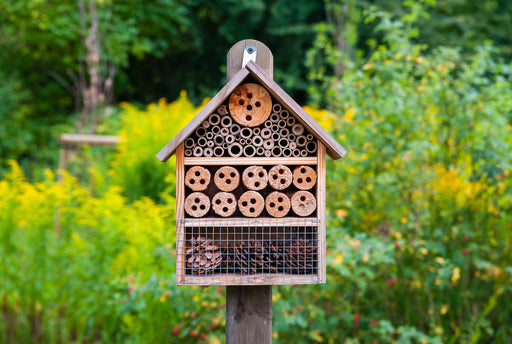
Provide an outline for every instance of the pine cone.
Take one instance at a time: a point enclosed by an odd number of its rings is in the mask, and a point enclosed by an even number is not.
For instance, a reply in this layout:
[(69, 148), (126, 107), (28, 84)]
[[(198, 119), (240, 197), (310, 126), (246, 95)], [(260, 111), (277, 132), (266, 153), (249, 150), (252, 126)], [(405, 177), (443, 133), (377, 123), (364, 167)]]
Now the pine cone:
[(243, 274), (254, 274), (259, 273), (274, 272), (277, 270), (270, 257), (271, 255), (269, 251), (268, 246), (259, 241), (250, 238), (249, 240), (240, 242), (235, 248), (235, 261), (236, 265)]
[(214, 245), (210, 239), (198, 236), (197, 238), (192, 237), (190, 241), (191, 247), (186, 250), (187, 259), (186, 263), (187, 271), (194, 275), (201, 275), (211, 273), (215, 271), (218, 268), (222, 261), (222, 254), (218, 246)]
[(298, 239), (293, 241), (290, 246), (285, 246), (283, 252), (285, 272), (297, 274), (303, 274), (312, 273), (317, 261), (316, 253), (316, 249), (313, 245), (309, 240), (302, 239)]

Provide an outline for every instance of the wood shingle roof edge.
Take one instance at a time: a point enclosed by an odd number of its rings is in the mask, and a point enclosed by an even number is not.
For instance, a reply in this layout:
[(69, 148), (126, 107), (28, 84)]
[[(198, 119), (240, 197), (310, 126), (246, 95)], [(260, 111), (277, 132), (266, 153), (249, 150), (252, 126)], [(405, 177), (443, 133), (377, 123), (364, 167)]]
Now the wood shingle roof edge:
[(230, 95), (244, 80), (247, 76), (251, 75), (257, 80), (280, 102), (292, 113), (296, 116), (299, 121), (318, 139), (326, 146), (327, 154), (334, 160), (341, 158), (348, 152), (308, 114), (276, 83), (270, 78), (266, 74), (256, 63), (250, 61), (247, 65), (235, 74), (231, 79), (175, 137), (164, 146), (156, 156), (160, 161), (165, 162), (173, 155), (179, 145), (190, 135), (196, 130), (198, 126), (226, 100)]

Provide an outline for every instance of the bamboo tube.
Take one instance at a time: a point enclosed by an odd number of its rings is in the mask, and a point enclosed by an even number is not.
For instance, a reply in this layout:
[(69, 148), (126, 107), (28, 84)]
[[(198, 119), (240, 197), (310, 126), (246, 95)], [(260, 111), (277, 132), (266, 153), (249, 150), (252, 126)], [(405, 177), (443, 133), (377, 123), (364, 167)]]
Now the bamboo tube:
[(308, 154), (308, 152), (304, 149), (300, 151), (300, 156), (302, 157), (306, 157)]
[(267, 139), (263, 141), (263, 145), (264, 149), (269, 150), (273, 148), (275, 144), (274, 140), (270, 139)]
[(256, 136), (260, 135), (261, 131), (261, 129), (257, 127), (252, 129), (254, 137), (255, 136)]
[(280, 114), (280, 117), (283, 119), (287, 119), (289, 116), (289, 112), (287, 110), (283, 109)]
[(206, 146), (210, 148), (213, 148), (215, 145), (213, 140), (208, 140)]
[(297, 143), (293, 141), (290, 141), (289, 143), (289, 147), (291, 150), (295, 150), (297, 147)]
[(291, 207), (291, 203), (289, 198), (284, 194), (278, 191), (274, 191), (268, 195), (265, 201), (265, 207), (270, 216), (278, 218), (283, 217), (288, 214)]
[(269, 119), (272, 123), (276, 123), (278, 122), (280, 118), (278, 113), (272, 113), (269, 118)]
[(296, 215), (304, 217), (304, 216), (308, 216), (314, 212), (317, 206), (316, 200), (313, 194), (307, 191), (298, 191), (292, 195), (291, 200), (291, 206), (293, 210)]
[(213, 114), (209, 116), (208, 120), (211, 125), (211, 126), (215, 126), (219, 124), (220, 122), (220, 116), (214, 113)]
[(286, 121), (284, 120), (279, 120), (278, 123), (279, 128), (285, 128), (286, 126)]
[(296, 143), (297, 141), (297, 146), (300, 147), (304, 147), (306, 145), (307, 141), (305, 136), (303, 135), (299, 135), (301, 136), (297, 136)]
[(279, 132), (280, 136), (284, 138), (288, 138), (288, 137), (290, 133), (290, 131), (286, 128), (282, 128)]
[(298, 136), (303, 134), (304, 132), (304, 128), (302, 124), (296, 123), (292, 128), (292, 133)]
[(191, 149), (187, 149), (184, 151), (184, 155), (187, 157), (191, 157), (192, 155), (192, 151)]
[(286, 138), (282, 138), (278, 141), (278, 145), (283, 148), (284, 148), (288, 147), (289, 143), (289, 142)]
[(252, 129), (247, 127), (245, 127), (241, 129), (240, 134), (242, 138), (248, 138), (252, 136)]
[(278, 125), (277, 124), (273, 124), (271, 128), (272, 132), (279, 132), (280, 129)]
[(272, 111), (276, 113), (277, 113), (281, 112), (282, 108), (280, 104), (279, 103), (275, 103), (272, 108)]
[(228, 128), (221, 128), (220, 133), (221, 135), (226, 136), (227, 136), (230, 132)]
[(292, 150), (289, 148), (284, 148), (282, 151), (282, 155), (285, 157), (289, 157), (292, 156)]
[(246, 139), (242, 138), (239, 140), (239, 142), (241, 145), (245, 145), (246, 143)]
[(252, 145), (246, 145), (244, 148), (244, 156), (247, 157), (253, 157), (256, 153), (256, 148)]
[(245, 140), (245, 144), (248, 145), (252, 144), (252, 138), (246, 138)]
[(264, 124), (265, 128), (271, 128), (272, 124), (273, 123), (269, 120), (265, 121)]
[(185, 147), (188, 148), (193, 148), (195, 146), (195, 142), (194, 139), (190, 138), (187, 138), (185, 141)]
[(289, 127), (293, 127), (294, 124), (295, 126), (296, 120), (294, 117), (291, 116), (287, 118), (286, 121), (286, 122)]
[(281, 138), (279, 134), (280, 133), (274, 132), (271, 137), (272, 140), (276, 142), (279, 141), (280, 137)]
[(223, 148), (226, 149), (229, 147), (228, 143), (224, 142), (222, 145)]
[(235, 141), (239, 141), (241, 138), (240, 134), (236, 134), (238, 135), (235, 135)]
[(200, 128), (197, 128), (195, 132), (198, 137), (204, 137), (206, 133), (206, 129), (202, 127), (198, 127)]
[(292, 143), (292, 141), (296, 141), (296, 136), (294, 134), (290, 133), (288, 136), (288, 138)]
[(257, 147), (256, 150), (256, 155), (259, 156), (263, 156), (265, 153), (265, 149), (261, 146), (259, 147)]
[(242, 175), (242, 180), (243, 184), (247, 189), (252, 190), (262, 190), (267, 186), (268, 182), (268, 175), (265, 169), (261, 166), (248, 166), (244, 171)]
[(204, 194), (200, 192), (194, 192), (188, 196), (185, 200), (185, 206), (184, 204), (185, 211), (189, 216), (196, 217), (202, 217), (207, 214), (210, 208), (210, 201), (208, 197)]
[[(208, 147), (204, 149), (203, 154), (206, 157), (212, 157), (213, 155), (213, 149), (210, 147)], [(212, 143), (214, 142), (210, 141), (208, 142), (212, 142)]]
[(277, 146), (274, 146), (271, 151), (272, 151), (272, 156), (276, 157), (280, 157), (282, 155), (282, 151), (281, 147)]
[(226, 105), (222, 105), (217, 108), (217, 113), (221, 116), (228, 115), (228, 110)]
[(269, 180), (269, 184), (273, 189), (278, 190), (283, 190), (287, 188), (292, 184), (293, 178), (292, 172), (287, 166), (281, 165), (275, 165), (269, 170), (268, 174)]
[(218, 189), (227, 192), (235, 190), (240, 184), (240, 175), (238, 171), (234, 167), (228, 166), (223, 166), (217, 170), (214, 176), (214, 182)]
[(202, 122), (202, 126), (203, 128), (208, 129), (211, 125), (209, 121), (207, 120), (206, 120)]
[(229, 144), (230, 144), (234, 143), (235, 139), (234, 135), (227, 135), (225, 138), (225, 142)]
[(197, 141), (198, 146), (203, 147), (205, 147), (207, 143), (207, 141), (205, 137), (199, 137)]
[(258, 135), (259, 136), (254, 136), (252, 140), (252, 144), (256, 147), (260, 147), (263, 143), (263, 141), (262, 137)]
[(231, 126), (232, 124), (232, 120), (230, 116), (223, 116), (221, 119), (221, 126), (225, 128), (227, 128)]
[(264, 152), (265, 157), (271, 157), (272, 155), (272, 151), (270, 150), (265, 150), (265, 154)]
[(239, 125), (235, 123), (230, 127), (230, 130), (231, 134), (235, 135), (236, 137), (237, 133), (238, 135), (241, 129)]
[(215, 147), (214, 150), (214, 156), (218, 157), (222, 157), (224, 154), (224, 149), (221, 147)]
[(258, 217), (263, 210), (265, 206), (265, 202), (262, 196), (258, 192), (254, 191), (247, 191), (241, 195), (238, 201), (238, 207), (240, 211), (244, 216), (249, 217)]
[(295, 157), (300, 157), (301, 155), (301, 151), (299, 149), (295, 149), (292, 151), (292, 155)]
[(202, 148), (198, 146), (196, 146), (193, 151), (193, 156), (196, 157), (201, 157), (203, 154), (203, 148)]
[(225, 137), (221, 135), (216, 135), (214, 138), (214, 142), (215, 144), (220, 146), (221, 145), (224, 143)]
[(317, 150), (317, 145), (315, 141), (311, 141), (307, 143), (306, 148), (307, 152), (310, 153), (315, 153)]
[(238, 143), (233, 143), (233, 144), (229, 146), (228, 151), (229, 156), (234, 157), (239, 157), (242, 155), (243, 151), (242, 145)]
[(214, 125), (211, 129), (211, 132), (215, 135), (219, 134), (220, 132), (220, 127), (215, 125), (215, 127)]
[(223, 217), (228, 217), (232, 215), (236, 211), (237, 205), (235, 196), (231, 193), (225, 192), (220, 192), (215, 194), (212, 200), (212, 208), (215, 213)]
[(207, 132), (205, 136), (208, 140), (212, 140), (214, 136), (214, 134), (210, 131), (211, 132)]
[(314, 138), (315, 137), (311, 134), (307, 134), (306, 138), (308, 141), (312, 141)]
[(261, 136), (263, 139), (267, 139), (271, 137), (272, 131), (268, 128), (263, 128), (261, 131)]

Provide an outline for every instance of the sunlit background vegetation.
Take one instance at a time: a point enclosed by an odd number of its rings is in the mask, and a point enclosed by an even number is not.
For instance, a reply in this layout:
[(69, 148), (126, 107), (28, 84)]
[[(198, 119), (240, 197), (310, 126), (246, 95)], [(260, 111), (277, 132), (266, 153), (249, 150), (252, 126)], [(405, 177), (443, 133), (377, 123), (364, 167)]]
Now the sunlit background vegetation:
[[(0, 343), (223, 343), (225, 327), (225, 288), (175, 287), (175, 188), (174, 157), (163, 165), (154, 156), (225, 83), (225, 57), (229, 48), (239, 39), (254, 38), (265, 42), (274, 53), (275, 80), (350, 152), (343, 160), (327, 162), (327, 285), (273, 287), (273, 341), (282, 343), (512, 343), (512, 182), (511, 178), (512, 146), (512, 3), (497, 0), (475, 2), (455, 1), (256, 0), (248, 1), (161, 0), (140, 2), (131, 0), (19, 1), (0, 0), (0, 307)], [(59, 155), (58, 135), (67, 132), (118, 135), (123, 139), (117, 147), (80, 147), (74, 151), (65, 171), (57, 170)]]

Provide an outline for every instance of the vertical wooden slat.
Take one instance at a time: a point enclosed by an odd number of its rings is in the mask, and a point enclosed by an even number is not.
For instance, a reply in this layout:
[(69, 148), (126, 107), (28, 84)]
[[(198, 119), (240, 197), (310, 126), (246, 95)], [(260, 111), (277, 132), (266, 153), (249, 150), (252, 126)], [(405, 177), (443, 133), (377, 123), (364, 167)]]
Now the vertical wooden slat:
[(227, 286), (227, 293), (231, 296), (226, 299), (226, 344), (267, 344), (272, 343), (272, 286)]
[(179, 222), (184, 219), (185, 183), (184, 147), (184, 143), (181, 143), (176, 150), (176, 231), (176, 244), (177, 250), (176, 265), (176, 282), (179, 284), (184, 281), (185, 269), (185, 259), (184, 254), (185, 244), (185, 227)]
[(318, 141), (318, 148), (317, 152), (318, 156), (317, 171), (318, 180), (317, 191), (317, 201), (318, 217), (320, 221), (318, 229), (319, 231), (319, 276), (321, 283), (326, 283), (326, 222), (325, 224), (326, 218), (326, 148), (322, 142)]

